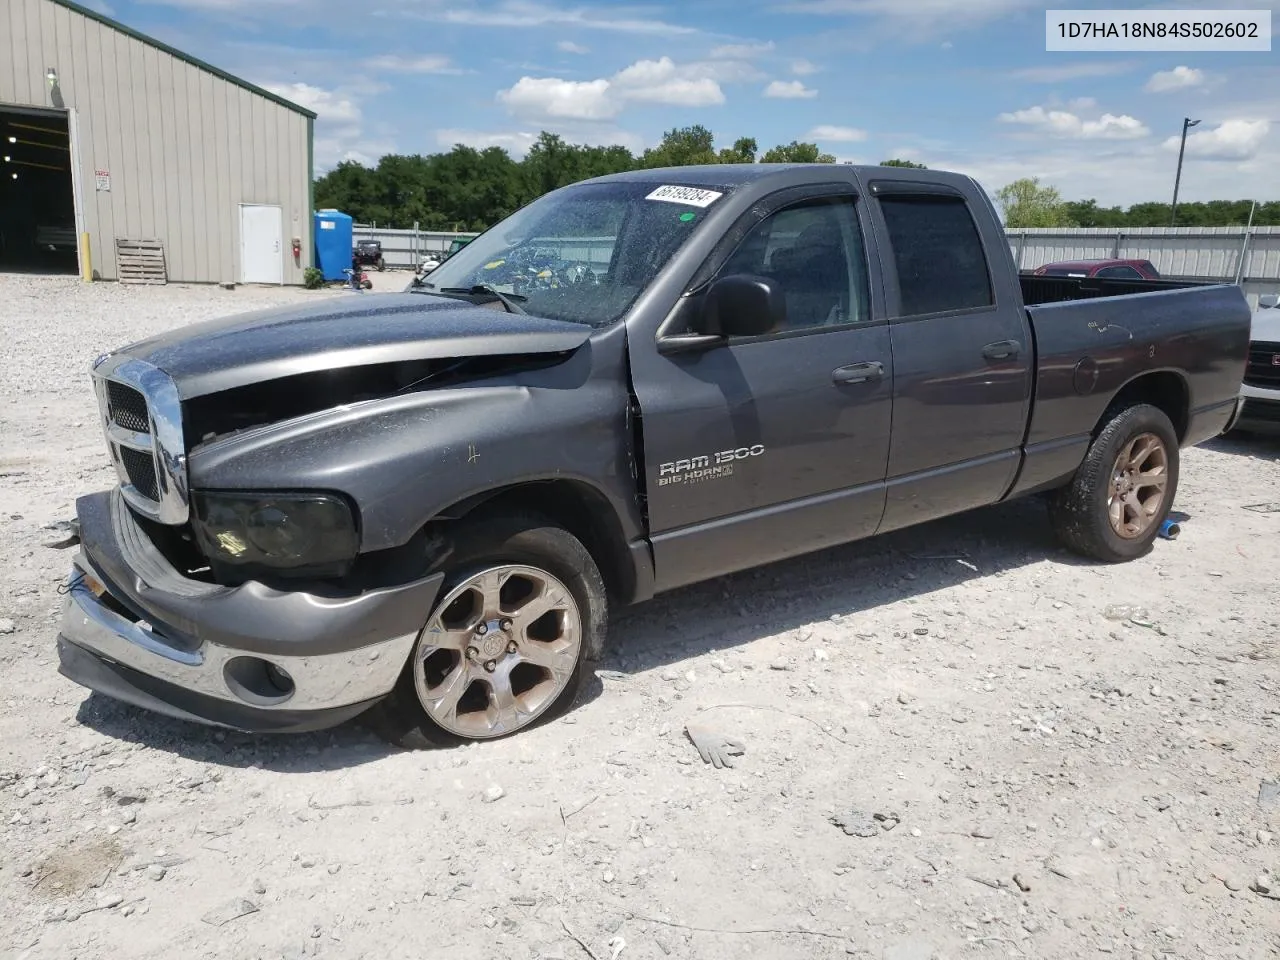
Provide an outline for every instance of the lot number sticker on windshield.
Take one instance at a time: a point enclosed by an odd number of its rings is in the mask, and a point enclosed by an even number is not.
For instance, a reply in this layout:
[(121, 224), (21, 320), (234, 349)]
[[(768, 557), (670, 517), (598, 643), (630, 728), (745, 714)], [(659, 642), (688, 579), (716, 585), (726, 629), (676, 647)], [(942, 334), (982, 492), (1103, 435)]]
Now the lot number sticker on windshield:
[(694, 187), (671, 185), (659, 186), (644, 199), (674, 203), (702, 208), (706, 208), (722, 196), (721, 192)]

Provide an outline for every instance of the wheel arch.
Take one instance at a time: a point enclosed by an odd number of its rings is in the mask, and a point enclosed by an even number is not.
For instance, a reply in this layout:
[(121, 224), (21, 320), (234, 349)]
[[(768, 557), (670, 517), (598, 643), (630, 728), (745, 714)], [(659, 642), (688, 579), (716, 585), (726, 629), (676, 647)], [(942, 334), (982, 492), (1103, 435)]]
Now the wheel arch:
[(568, 478), (523, 481), (475, 493), (439, 511), (428, 525), (456, 523), (500, 513), (529, 513), (544, 517), (562, 527), (578, 539), (592, 556), (612, 598), (625, 605), (643, 597), (652, 584), (652, 566), (646, 571), (633, 544), (629, 543), (621, 520), (605, 494), (586, 481)]
[(1186, 436), (1190, 421), (1190, 389), (1185, 377), (1179, 372), (1171, 370), (1147, 371), (1136, 376), (1119, 389), (1093, 428), (1091, 436), (1095, 439), (1120, 410), (1140, 404), (1149, 404), (1164, 412), (1173, 425), (1180, 445)]

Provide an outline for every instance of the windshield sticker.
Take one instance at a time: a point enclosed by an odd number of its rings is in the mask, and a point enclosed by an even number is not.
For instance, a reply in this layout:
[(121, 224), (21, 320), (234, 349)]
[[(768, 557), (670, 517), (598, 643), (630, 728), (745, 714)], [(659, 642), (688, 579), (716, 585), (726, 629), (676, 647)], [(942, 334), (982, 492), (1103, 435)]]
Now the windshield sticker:
[(693, 221), (696, 217), (696, 214), (690, 211), (687, 211), (679, 215), (679, 221), (686, 223)]
[(709, 206), (724, 194), (717, 191), (693, 187), (672, 185), (666, 185), (658, 187), (644, 198), (650, 200), (674, 203), (701, 208), (705, 208)]

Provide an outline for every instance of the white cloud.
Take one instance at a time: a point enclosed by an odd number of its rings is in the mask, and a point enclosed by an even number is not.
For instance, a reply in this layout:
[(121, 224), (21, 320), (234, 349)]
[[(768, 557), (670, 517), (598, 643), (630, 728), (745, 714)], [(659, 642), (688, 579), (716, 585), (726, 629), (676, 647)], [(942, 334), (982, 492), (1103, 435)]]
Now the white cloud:
[(1009, 72), (1008, 76), (1014, 79), (1035, 83), (1055, 84), (1080, 79), (1086, 79), (1117, 75), (1131, 70), (1135, 64), (1129, 61), (1096, 60), (1042, 67), (1025, 68)]
[(343, 160), (351, 160), (366, 164), (375, 163), (380, 156), (395, 150), (395, 144), (389, 140), (373, 140), (364, 132), (362, 112), (358, 97), (350, 87), (330, 90), (302, 82), (288, 83), (261, 83), (262, 88), (317, 113), (314, 155), (317, 171), (322, 171)]
[(413, 57), (385, 54), (366, 59), (363, 64), (370, 69), (397, 73), (428, 74), (460, 73), (453, 65), (449, 57), (441, 55), (422, 55)]
[(866, 140), (868, 135), (864, 130), (845, 126), (829, 125), (817, 125), (806, 134), (806, 140), (821, 142), (858, 142)]
[(737, 60), (712, 60), (680, 64), (665, 56), (655, 60), (639, 60), (610, 77), (584, 81), (549, 78), (522, 77), (511, 88), (498, 92), (497, 97), (513, 115), (532, 121), (544, 119), (594, 121), (612, 119), (622, 112), (629, 103), (652, 103), (686, 107), (703, 107), (724, 104), (725, 98), (721, 83), (751, 79), (758, 75), (752, 66)]
[(715, 47), (711, 50), (710, 57), (717, 59), (748, 59), (770, 53), (776, 48), (773, 41), (766, 42), (754, 42), (738, 44), (728, 44)]
[(926, 29), (935, 29), (942, 25), (967, 27), (1025, 9), (1044, 8), (1038, 0), (791, 0), (774, 8), (783, 12), (824, 15), (845, 15), (887, 19), (913, 23)]
[(1077, 114), (1063, 110), (1046, 109), (1041, 106), (1034, 106), (1023, 110), (1001, 113), (998, 118), (1001, 122), (1022, 125), (1054, 137), (1073, 139), (1135, 139), (1147, 136), (1150, 132), (1149, 128), (1131, 116), (1106, 113), (1096, 120), (1084, 120)]
[(613, 88), (620, 99), (691, 107), (723, 104), (725, 98), (719, 83), (710, 76), (700, 75), (698, 70), (681, 69), (668, 56), (655, 60), (641, 60), (617, 73), (612, 80)]
[(589, 48), (569, 40), (562, 40), (557, 43), (557, 49), (562, 52), (579, 55), (584, 55), (589, 52)]
[(480, 150), (495, 146), (500, 147), (517, 156), (524, 155), (537, 139), (537, 134), (522, 131), (500, 132), (488, 132), (460, 129), (443, 129), (435, 131), (436, 142), (441, 149), (448, 150), (458, 143)]
[(431, 0), (422, 7), (412, 14), (419, 18), (461, 25), (521, 29), (545, 27), (570, 27), (627, 33), (663, 35), (688, 35), (698, 33), (696, 28), (668, 23), (651, 17), (615, 16), (603, 9), (583, 6), (560, 7), (531, 0), (507, 0), (487, 9), (461, 5), (455, 0)]
[(817, 73), (819, 68), (811, 62), (805, 59), (799, 59), (791, 62), (791, 72), (798, 76), (807, 76)]
[(1095, 98), (1089, 97), (1079, 97), (1068, 101), (1068, 108), (1076, 112), (1093, 109), (1097, 106), (1097, 102)]
[(610, 97), (610, 82), (606, 79), (587, 81), (572, 81), (555, 78), (535, 78), (521, 77), (510, 89), (499, 92), (498, 97), (514, 115), (532, 118), (590, 120), (611, 119), (622, 109), (616, 99)]
[(1160, 71), (1153, 74), (1147, 82), (1144, 89), (1149, 92), (1166, 92), (1200, 86), (1204, 84), (1207, 75), (1201, 70), (1179, 65), (1168, 71)]
[[(1257, 156), (1270, 131), (1270, 122), (1266, 120), (1252, 120), (1234, 119), (1225, 121), (1215, 129), (1202, 132), (1193, 132), (1188, 135), (1186, 146), (1186, 156), (1210, 160), (1239, 161), (1249, 160)], [(1180, 145), (1180, 135), (1163, 141), (1164, 150), (1177, 150)]]
[(285, 84), (262, 84), (264, 88), (275, 94), (316, 113), (319, 121), (334, 125), (349, 126), (354, 125), (358, 127), (361, 119), (361, 110), (356, 100), (336, 92), (300, 82)]
[(763, 95), (768, 98), (789, 99), (809, 99), (817, 96), (817, 91), (806, 87), (800, 80), (789, 81), (774, 80), (765, 89)]

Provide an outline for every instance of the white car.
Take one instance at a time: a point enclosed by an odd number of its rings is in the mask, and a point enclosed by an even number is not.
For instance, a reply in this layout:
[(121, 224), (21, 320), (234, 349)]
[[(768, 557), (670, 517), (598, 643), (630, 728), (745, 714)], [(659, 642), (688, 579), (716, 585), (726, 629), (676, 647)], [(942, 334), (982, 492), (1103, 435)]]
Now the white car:
[(1276, 295), (1267, 295), (1259, 299), (1259, 308), (1253, 315), (1248, 363), (1240, 392), (1244, 400), (1243, 409), (1233, 429), (1249, 432), (1280, 434), (1280, 304)]

